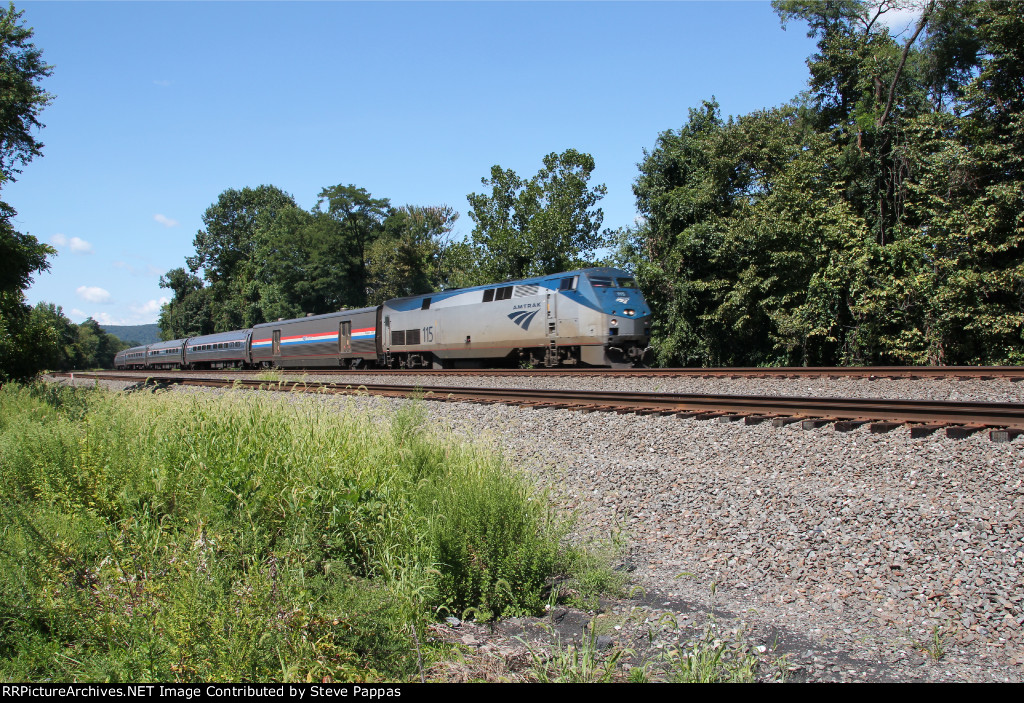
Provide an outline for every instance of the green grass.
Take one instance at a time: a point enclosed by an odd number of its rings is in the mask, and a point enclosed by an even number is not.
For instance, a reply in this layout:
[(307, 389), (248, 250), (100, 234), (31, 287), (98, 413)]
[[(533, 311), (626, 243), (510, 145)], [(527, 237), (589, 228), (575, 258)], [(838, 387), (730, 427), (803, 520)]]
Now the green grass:
[(343, 681), (411, 679), (440, 652), (430, 649), (425, 625), (448, 613), (480, 619), (538, 613), (553, 596), (548, 585), (576, 570), (598, 573), (581, 552), (562, 546), (563, 531), (531, 484), (487, 451), (426, 430), (421, 405), (411, 402), (396, 413), (337, 412), (306, 396), (137, 394), (123, 395), (49, 385), (0, 388), (0, 674), (3, 680), (162, 681)]

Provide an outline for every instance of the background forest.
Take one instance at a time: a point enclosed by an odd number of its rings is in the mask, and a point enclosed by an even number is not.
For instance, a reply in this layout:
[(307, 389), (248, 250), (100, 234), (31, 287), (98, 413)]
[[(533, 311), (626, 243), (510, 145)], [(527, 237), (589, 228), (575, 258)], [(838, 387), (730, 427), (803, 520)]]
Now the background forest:
[[(654, 311), (653, 342), (661, 365), (1012, 364), (1024, 362), (1024, 122), (1024, 1), (869, 3), (852, 0), (774, 0), (781, 23), (806, 27), (818, 50), (808, 59), (808, 89), (780, 107), (724, 118), (713, 96), (693, 108), (681, 128), (665, 130), (642, 156), (634, 188), (639, 215), (633, 227), (602, 231), (604, 185), (590, 185), (594, 159), (574, 149), (546, 155), (532, 178), (494, 165), (480, 192), (467, 195), (473, 232), (461, 242), (451, 235), (458, 213), (447, 205), (396, 205), (353, 184), (324, 187), (310, 211), (274, 185), (225, 190), (205, 212), (192, 257), (160, 279), (173, 296), (158, 320), (166, 340), (248, 326), (269, 320), (378, 304), (392, 297), (563, 271), (587, 265), (616, 265), (634, 271)], [(4, 281), (5, 329), (15, 329), (29, 313), (18, 295), (53, 250), (12, 229), (4, 205), (4, 245), (25, 254)], [(25, 134), (49, 98), (37, 85), (49, 71), (27, 39), (17, 40), (35, 54), (34, 73), (7, 66), (31, 87)], [(36, 143), (3, 139), (4, 178), (40, 151)], [(919, 19), (895, 37), (883, 16), (913, 3)], [(38, 311), (41, 329), (55, 327)]]
[(624, 259), (633, 266), (655, 313), (656, 342), (662, 363), (692, 365), (1013, 364), (1024, 362), (1022, 327), (1024, 307), (1024, 120), (1024, 2), (929, 2), (907, 37), (898, 42), (878, 19), (893, 3), (876, 6), (848, 0), (778, 0), (773, 4), (782, 21), (806, 20), (819, 51), (809, 58), (809, 89), (784, 106), (723, 120), (713, 99), (694, 109), (681, 129), (664, 132), (642, 162), (634, 189), (643, 223), (624, 235)]

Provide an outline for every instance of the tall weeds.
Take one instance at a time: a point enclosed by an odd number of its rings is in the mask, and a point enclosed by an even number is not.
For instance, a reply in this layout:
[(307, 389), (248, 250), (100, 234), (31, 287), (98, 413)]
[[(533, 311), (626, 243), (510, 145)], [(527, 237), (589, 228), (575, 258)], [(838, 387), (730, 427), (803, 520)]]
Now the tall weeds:
[(418, 655), (427, 622), (444, 612), (490, 617), (542, 610), (546, 583), (571, 567), (575, 555), (559, 545), (560, 530), (528, 483), (482, 449), (425, 430), (421, 409), (413, 402), (392, 415), (329, 411), (314, 399), (291, 396), (279, 400), (240, 392), (221, 397), (164, 393), (120, 395), (52, 386), (6, 386), (0, 397), (0, 678), (24, 680), (355, 680), (411, 678), (422, 665)]

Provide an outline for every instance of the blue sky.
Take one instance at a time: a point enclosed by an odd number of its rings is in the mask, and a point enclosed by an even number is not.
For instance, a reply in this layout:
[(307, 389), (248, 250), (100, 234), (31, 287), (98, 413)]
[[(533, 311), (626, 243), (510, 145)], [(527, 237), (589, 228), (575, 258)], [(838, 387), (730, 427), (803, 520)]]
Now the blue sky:
[(572, 147), (595, 156), (594, 182), (607, 184), (604, 227), (631, 225), (637, 215), (631, 189), (639, 162), (662, 130), (678, 129), (701, 100), (717, 96), (724, 114), (739, 114), (784, 103), (806, 87), (806, 59), (815, 47), (799, 25), (783, 31), (768, 1), (672, 2), (22, 2), (17, 3), (54, 73), (43, 86), (56, 97), (42, 115), (44, 151), (1, 196), (17, 210), (16, 228), (58, 248), (49, 272), (37, 276), (27, 299), (57, 303), (75, 323), (90, 316), (105, 324), (153, 323), (168, 291), (158, 286), (160, 274), (185, 263), (204, 210), (226, 189), (273, 183), (309, 209), (324, 186), (353, 183), (395, 204), (450, 205), (461, 213), (455, 236), (469, 235), (466, 194), (483, 190), (480, 181), (495, 163), (529, 177), (540, 168), (542, 155)]

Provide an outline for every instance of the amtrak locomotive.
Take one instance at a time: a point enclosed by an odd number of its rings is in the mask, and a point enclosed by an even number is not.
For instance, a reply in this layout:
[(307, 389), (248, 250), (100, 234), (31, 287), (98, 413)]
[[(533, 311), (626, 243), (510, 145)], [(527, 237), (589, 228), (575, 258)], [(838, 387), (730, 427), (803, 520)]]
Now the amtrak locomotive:
[(633, 277), (615, 268), (590, 268), (560, 274), (394, 299), (379, 306), (259, 324), (249, 329), (159, 343), (120, 352), (115, 359), (115, 368), (238, 368), (261, 367), (296, 368), (471, 368), (487, 366), (635, 366), (646, 362), (650, 353), (650, 310)]

